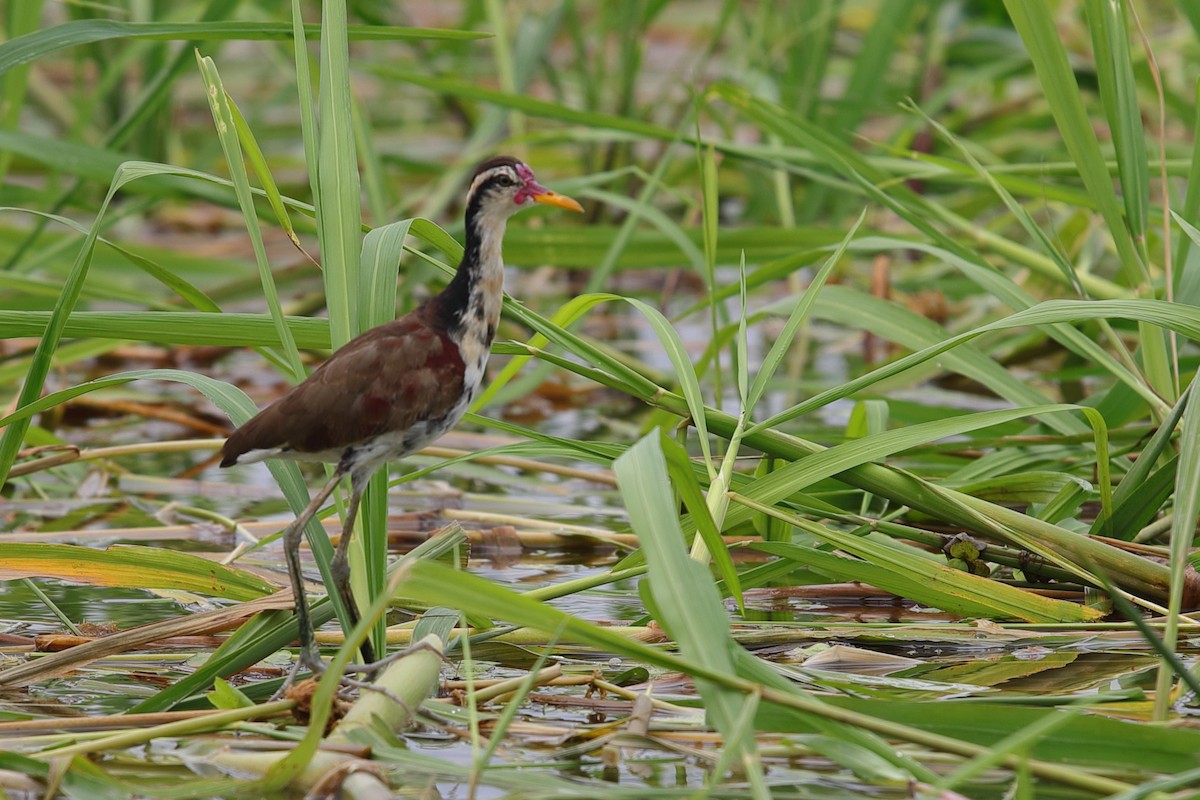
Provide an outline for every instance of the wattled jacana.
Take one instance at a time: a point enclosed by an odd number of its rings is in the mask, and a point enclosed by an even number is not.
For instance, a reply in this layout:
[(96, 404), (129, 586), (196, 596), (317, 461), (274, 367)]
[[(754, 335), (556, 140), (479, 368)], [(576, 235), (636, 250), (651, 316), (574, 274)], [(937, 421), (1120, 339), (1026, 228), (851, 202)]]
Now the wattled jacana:
[[(358, 617), (349, 582), (348, 546), (362, 493), (377, 468), (429, 445), (456, 424), (470, 404), (480, 385), (501, 311), (503, 284), (501, 245), (507, 219), (530, 201), (582, 212), (578, 202), (540, 186), (530, 168), (513, 157), (495, 157), (477, 167), (465, 201), (466, 246), (456, 274), (444, 290), (401, 318), (368, 330), (339, 349), (307, 378), (235, 431), (222, 446), (221, 468), (273, 458), (335, 463), (334, 474), (282, 536), (299, 625), (302, 663), (315, 670), (321, 669), (302, 581), (298, 549), (303, 529), (345, 476), (350, 478), (351, 493), (343, 529), (331, 566), (335, 587), (354, 621)], [(366, 661), (375, 661), (368, 647), (363, 647)]]

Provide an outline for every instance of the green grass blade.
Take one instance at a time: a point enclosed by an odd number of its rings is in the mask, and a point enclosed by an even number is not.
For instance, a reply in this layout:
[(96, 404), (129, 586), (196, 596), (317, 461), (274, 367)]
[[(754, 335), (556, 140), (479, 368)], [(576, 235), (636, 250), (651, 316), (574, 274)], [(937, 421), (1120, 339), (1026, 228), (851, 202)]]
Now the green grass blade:
[[(278, 223), (295, 246), (303, 252), (302, 246), (287, 211), (284, 201), (268, 165), (267, 160), (249, 126), (232, 98), (224, 93), (224, 104), (227, 108), (235, 128), (238, 141), (257, 178), (260, 183)], [(244, 205), (242, 213), (247, 213)]]
[(1097, 201), (1101, 213), (1115, 244), (1120, 264), (1119, 271), (1128, 287), (1137, 287), (1148, 279), (1145, 266), (1134, 243), (1130, 229), (1125, 222), (1093, 126), (1087, 115), (1076, 79), (1048, 6), (1041, 0), (1005, 0), (1005, 5), (1016, 28), (1028, 50), (1038, 78), (1067, 148), (1071, 154), (1090, 195)]
[(228, 103), (220, 76), (212, 59), (200, 55), (197, 50), (196, 57), (207, 92), (210, 108), (250, 239), (269, 312), (279, 338), (283, 342), (284, 356), (294, 382), (303, 379), (305, 372), (298, 349), (284, 320), (282, 306), (275, 286), (273, 273), (269, 264), (243, 158), (234, 114)]
[[(448, 605), (476, 615), (490, 616), (545, 631), (562, 631), (562, 641), (579, 641), (609, 652), (748, 692), (762, 693), (764, 711), (769, 703), (785, 713), (781, 718), (793, 731), (798, 722), (809, 732), (815, 727), (847, 740), (863, 743), (863, 739), (854, 735), (857, 729), (973, 756), (986, 752), (982, 747), (966, 745), (960, 733), (955, 738), (922, 732), (911, 725), (883, 724), (866, 713), (842, 711), (828, 713), (830, 704), (799, 692), (767, 667), (746, 667), (756, 675), (751, 680), (709, 670), (702, 665), (662, 649), (635, 642), (611, 628), (599, 627), (557, 609), (498, 586), (482, 578), (428, 562), (414, 564), (401, 588), (406, 594), (434, 605)], [(1034, 765), (1037, 774), (1100, 790), (1113, 791), (1126, 785), (1115, 781), (1095, 779), (1077, 772), (1043, 763)], [(762, 665), (756, 658), (738, 650), (739, 668), (746, 664)], [(926, 726), (932, 717), (926, 704), (920, 706)], [(917, 770), (923, 780), (933, 779), (927, 770)], [(880, 707), (881, 717), (896, 703)], [(978, 708), (969, 711), (978, 716)]]
[(696, 427), (698, 441), (711, 479), (715, 479), (717, 471), (713, 463), (705, 416), (705, 407), (698, 377), (686, 349), (674, 328), (661, 312), (636, 298), (626, 298), (627, 302), (643, 314), (656, 334), (675, 370), (675, 376), (692, 413), (691, 422)]
[[(220, 312), (221, 308), (201, 290), (172, 270), (143, 255), (104, 237), (98, 236), (96, 242), (120, 254), (132, 264), (198, 310), (208, 312)], [(30, 214), (61, 224), (80, 234), (87, 235), (89, 229), (72, 219), (55, 214), (22, 208), (0, 207), (0, 213), (7, 212)], [(128, 299), (128, 291), (117, 289), (105, 299)], [(0, 274), (0, 280), (19, 281), (19, 277), (10, 273)], [(89, 289), (96, 289), (85, 284), (82, 295), (87, 296)], [(60, 287), (54, 285), (54, 293), (56, 297)], [(166, 310), (164, 303), (160, 310)]]
[(1098, 619), (1102, 612), (1070, 602), (1047, 598), (914, 555), (883, 540), (873, 540), (840, 531), (735, 494), (733, 502), (771, 515), (863, 561), (857, 561), (812, 548), (785, 543), (763, 543), (752, 545), (756, 549), (810, 566), (829, 575), (836, 581), (859, 581), (920, 603), (964, 616), (1046, 623), (1057, 622), (1079, 623)]
[[(1181, 418), (1189, 395), (1193, 389), (1189, 387), (1141, 450), (1139, 455), (1114, 492), (1112, 518), (1100, 514), (1089, 532), (1128, 540), (1160, 510), (1161, 504), (1166, 498), (1165, 488), (1159, 489), (1165, 477), (1173, 477), (1175, 458), (1171, 449), (1176, 426)], [(1160, 470), (1155, 469), (1165, 454), (1170, 457)]]
[[(607, 285), (619, 261), (628, 254), (629, 245), (645, 213), (653, 209), (652, 200), (655, 193), (667, 188), (663, 181), (663, 176), (669, 167), (675, 163), (672, 150), (668, 150), (657, 162), (654, 170), (646, 179), (634, 203), (626, 206), (627, 214), (608, 245), (600, 262), (592, 271), (585, 289), (588, 293), (600, 291)], [(659, 228), (665, 229), (660, 223)]]
[(750, 402), (749, 371), (749, 349), (747, 320), (749, 316), (746, 282), (746, 276), (745, 257), (743, 252), (739, 268), (740, 304), (740, 311), (737, 324), (738, 328), (734, 353), (735, 357), (736, 383), (739, 401), (742, 411), (742, 416), (748, 418), (751, 408)]
[(75, 545), (0, 542), (0, 572), (6, 581), (18, 577), (46, 577), (98, 586), (167, 589), (201, 593), (238, 601), (251, 600), (274, 592), (277, 588), (248, 572), (223, 565), (193, 554), (148, 546), (115, 545), (103, 550)]
[[(488, 406), (501, 391), (533, 357), (529, 355), (515, 355), (504, 365), (483, 390), (472, 406), (472, 410), (476, 412)], [(588, 293), (569, 299), (547, 320), (547, 324), (559, 329), (567, 329), (578, 319), (598, 303), (603, 301), (600, 295)], [(549, 343), (549, 338), (538, 332), (528, 342), (528, 347), (543, 348)]]
[(1149, 179), (1143, 117), (1138, 104), (1127, 26), (1127, 10), (1125, 0), (1086, 0), (1085, 5), (1092, 40), (1102, 104), (1114, 145), (1126, 222), (1135, 244), (1146, 239), (1149, 202)]
[(1059, 244), (1044, 232), (1027, 209), (1011, 193), (973, 154), (962, 138), (955, 135), (947, 128), (916, 105), (911, 105), (912, 109), (945, 140), (953, 145), (963, 159), (1003, 202), (1005, 206), (1016, 219), (1029, 237), (1039, 245), (1042, 250), (1051, 260), (1066, 280), (1081, 297), (1087, 295), (1078, 275)]
[[(1123, 588), (1153, 599), (1165, 597), (1168, 577), (1166, 568), (1010, 509), (929, 483), (912, 474), (871, 463), (849, 468), (837, 476), (841, 481), (969, 529), (1048, 554), (1056, 550), (1075, 564), (1096, 564), (1118, 578)], [(1121, 314), (1147, 316), (1174, 328), (1200, 331), (1194, 319), (1188, 323), (1189, 312), (1166, 313), (1167, 303), (1146, 300), (1126, 305), (1115, 303), (1076, 303), (1061, 301), (1044, 304), (1025, 316), (1025, 320), (1059, 323), (1072, 316), (1112, 316), (1118, 307)], [(823, 450), (807, 441), (772, 430), (745, 433), (746, 444), (772, 456), (795, 461)], [(607, 373), (543, 351), (536, 351), (539, 356), (563, 368), (624, 392), (627, 386)], [(657, 407), (683, 417), (689, 415), (685, 399), (661, 388), (648, 395), (637, 395)], [(714, 432), (728, 438), (739, 434), (740, 422), (732, 416), (710, 408), (705, 416)], [(1157, 313), (1150, 314), (1144, 306), (1153, 306)]]
[(409, 219), (388, 224), (371, 230), (363, 239), (360, 263), (360, 283), (359, 296), (363, 299), (360, 308), (364, 327), (370, 328), (396, 318), (396, 290), (399, 266), (404, 252), (404, 245), (413, 225), (413, 220)]
[[(1169, 614), (1163, 636), (1164, 647), (1173, 652), (1176, 646), (1189, 558), (1195, 532), (1195, 522), (1200, 513), (1200, 394), (1193, 380), (1183, 417), (1183, 424), (1179, 440), (1179, 466), (1176, 476), (1170, 541), (1171, 589), (1168, 601)], [(1156, 686), (1155, 719), (1161, 721), (1167, 718), (1171, 700), (1170, 688), (1173, 674), (1172, 666), (1164, 660), (1160, 667)]]
[[(5, 72), (2, 85), (3, 99), (3, 107), (0, 111), (0, 129), (11, 130), (17, 128), (25, 101), (28, 84), (29, 64), (25, 63)], [(40, 24), (44, 0), (27, 0), (23, 3), (7, 4), (4, 35), (10, 40), (21, 37), (37, 30)], [(4, 185), (11, 160), (11, 154), (0, 151), (0, 185)]]
[(355, 134), (355, 144), (362, 167), (362, 180), (369, 217), (374, 225), (379, 226), (385, 224), (388, 218), (388, 209), (391, 204), (381, 156), (371, 129), (370, 115), (363, 103), (356, 96), (352, 96), (353, 125)]
[(660, 210), (631, 198), (616, 193), (595, 189), (587, 191), (586, 196), (614, 208), (618, 208), (638, 216), (658, 229), (679, 248), (691, 266), (698, 271), (704, 272), (705, 256), (702, 250), (695, 245), (690, 235), (675, 221)]
[(292, 18), (292, 40), (302, 139), (315, 216), (320, 217), (321, 194), (319, 190), (318, 152), (318, 138), (316, 116), (312, 92), (313, 76), (309, 60), (308, 41), (308, 29), (303, 22), (300, 0), (292, 0), (291, 6)]
[[(76, 305), (91, 264), (101, 221), (113, 197), (123, 184), (141, 175), (140, 165), (132, 164), (119, 167), (94, 223), (82, 244), (36, 348), (16, 403), (17, 408), (31, 404), (41, 395), (54, 353), (63, 335), (63, 331)], [(4, 484), (29, 427), (29, 419), (21, 419), (7, 426), (0, 440), (0, 485)]]
[[(723, 607), (707, 568), (688, 557), (679, 525), (660, 442), (660, 432), (654, 431), (633, 446), (612, 465), (633, 527), (638, 534), (649, 568), (650, 589), (656, 605), (663, 615), (659, 622), (677, 642), (684, 657), (705, 666), (707, 671), (733, 675), (732, 641)], [(732, 734), (741, 702), (740, 696), (726, 688), (698, 679), (698, 687), (705, 700), (705, 708), (718, 730)]]
[(660, 443), (671, 483), (691, 515), (699, 535), (704, 543), (730, 595), (743, 607), (742, 591), (738, 574), (727, 547), (722, 539), (718, 523), (714, 520), (687, 451), (679, 444), (663, 435)]
[[(160, 113), (169, 99), (169, 90), (189, 66), (189, 51), (196, 42), (188, 42), (182, 47), (155, 72), (135, 99), (112, 128), (104, 134), (102, 143), (105, 148), (121, 148), (131, 141), (136, 133), (144, 128), (155, 113)], [(203, 8), (200, 24), (212, 23), (232, 13), (241, 0), (211, 0)], [(4, 268), (10, 268), (22, 260), (35, 245), (45, 226), (40, 222), (10, 258)], [(84, 183), (76, 178), (58, 195), (47, 209), (56, 214), (76, 197)], [(114, 69), (109, 72), (115, 80), (121, 80), (121, 72)], [(36, 31), (28, 37), (39, 37), (44, 31)], [(39, 137), (46, 144), (52, 143), (43, 137)], [(10, 43), (3, 43), (0, 48), (8, 47)], [(107, 182), (111, 175), (101, 179)]]
[(1200, 316), (1193, 307), (1147, 299), (1126, 301), (1048, 301), (994, 322), (955, 336), (905, 357), (833, 389), (821, 393), (768, 420), (758, 424), (754, 429), (763, 429), (802, 415), (842, 397), (848, 396), (883, 379), (942, 354), (987, 332), (1029, 325), (1056, 324), (1094, 319), (1128, 319), (1148, 323), (1172, 330), (1194, 340), (1200, 340)]
[[(1028, 256), (1030, 252), (1022, 248), (1013, 248), (1010, 241), (1001, 237), (989, 236), (968, 220), (963, 220), (927, 197), (917, 194), (897, 180), (900, 176), (882, 168), (830, 134), (823, 127), (798, 117), (788, 110), (753, 95), (744, 89), (726, 84), (716, 84), (711, 91), (714, 95), (732, 104), (753, 121), (778, 134), (787, 143), (806, 148), (835, 168), (865, 194), (890, 208), (939, 246), (959, 258), (989, 271), (994, 270), (969, 245), (942, 233), (933, 223), (938, 220), (956, 224), (966, 236), (1005, 249), (1009, 257)], [(1125, 290), (1109, 281), (1090, 274), (1079, 276), (1090, 295), (1109, 298), (1126, 294)], [(1028, 260), (1026, 265), (1050, 276), (1058, 276), (1060, 271), (1047, 259), (1041, 257)]]
[[(511, 94), (517, 93), (518, 86), (508, 25), (509, 14), (507, 9), (503, 8), (499, 0), (484, 0), (485, 13), (494, 33), (493, 48), (495, 72), (499, 85), (502, 90)], [(518, 112), (513, 110), (508, 116), (507, 121), (514, 139), (521, 140), (525, 135), (524, 117)]]
[(747, 408), (752, 411), (765, 392), (770, 381), (790, 349), (799, 328), (807, 319), (827, 279), (841, 259), (865, 219), (865, 209), (835, 250), (816, 272), (804, 294), (789, 315), (784, 327), (765, 358), (756, 375), (747, 399)]
[[(268, 316), (257, 314), (144, 311), (140, 312), (76, 312), (62, 326), (62, 335), (73, 338), (90, 337), (173, 344), (211, 345), (241, 347), (282, 347), (273, 322)], [(44, 337), (53, 319), (53, 312), (19, 311), (0, 311), (0, 338)], [(305, 349), (330, 349), (328, 321), (322, 318), (306, 318), (288, 317), (286, 321), (298, 347)]]
[[(188, 23), (128, 22), (105, 19), (89, 19), (69, 22), (12, 39), (0, 45), (0, 74), (62, 49), (116, 39), (186, 40), (197, 41), (247, 41), (286, 40), (292, 37), (292, 28), (289, 24), (266, 21), (212, 21)], [(486, 38), (488, 34), (468, 31), (428, 28), (414, 28), (366, 25), (353, 25), (346, 28), (347, 35), (354, 40), (382, 41), (399, 40), (466, 40)], [(321, 26), (305, 25), (306, 36), (317, 38), (322, 34)]]
[[(225, 413), (235, 425), (243, 424), (259, 410), (245, 393), (231, 385), (196, 373), (167, 369), (151, 369), (122, 373), (55, 393), (21, 408), (0, 421), (0, 425), (7, 425), (6, 434), (27, 424), (31, 414), (88, 392), (137, 380), (166, 380), (178, 382), (195, 388)], [(267, 462), (268, 468), (283, 492), (293, 512), (298, 514), (308, 503), (308, 490), (296, 463), (273, 460)], [(314, 518), (305, 531), (326, 585), (333, 585), (332, 577), (327, 570), (334, 551), (319, 520)], [(331, 597), (331, 604), (341, 618), (346, 619), (341, 608), (340, 599), (335, 591)]]
[[(635, 396), (644, 398), (651, 396), (661, 388), (650, 380), (608, 353), (590, 344), (581, 337), (550, 322), (538, 314), (518, 304), (506, 304), (506, 309), (523, 324), (546, 337), (549, 342), (558, 345), (606, 371), (618, 380), (623, 390)], [(601, 302), (622, 301), (628, 299), (617, 295), (598, 293), (597, 294), (577, 297), (574, 302), (582, 306), (591, 307)], [(668, 337), (675, 332), (667, 322), (664, 332)], [(652, 309), (651, 320), (655, 314), (662, 315)]]
[[(852, 71), (839, 102), (833, 105), (832, 119), (828, 121), (828, 129), (838, 137), (847, 137), (872, 111), (879, 96), (889, 84), (889, 72), (894, 69), (893, 63), (903, 32), (919, 5), (915, 0), (885, 0), (877, 6), (871, 26), (862, 40), (861, 46), (853, 61)], [(806, 199), (806, 217), (810, 217), (829, 200), (830, 192), (828, 185), (814, 185)]]
[[(1051, 404), (1026, 408), (972, 413), (913, 425), (842, 443), (793, 462), (756, 481), (741, 491), (749, 497), (766, 503), (777, 502), (820, 481), (860, 465), (881, 460), (904, 450), (1030, 416), (1077, 411), (1084, 412), (1084, 407), (1068, 404)], [(748, 515), (730, 517), (729, 524), (747, 519)]]
[[(701, 179), (702, 209), (701, 227), (703, 236), (703, 262), (693, 265), (699, 270), (702, 264), (701, 275), (705, 283), (709, 299), (709, 321), (712, 339), (716, 340), (722, 324), (722, 308), (714, 299), (718, 289), (716, 278), (716, 267), (719, 221), (719, 193), (716, 161), (713, 149), (696, 147)], [(720, 368), (719, 351), (713, 349), (713, 387), (714, 395), (718, 398), (723, 396), (722, 376)], [(698, 116), (696, 122), (698, 128), (699, 122)], [(745, 257), (741, 256), (743, 265)]]
[[(1195, 237), (1180, 235), (1177, 239), (1175, 251), (1174, 297), (1167, 296), (1179, 302), (1200, 304), (1200, 248), (1195, 247)], [(1186, 183), (1187, 188), (1180, 216), (1186, 220), (1196, 220), (1200, 215), (1200, 137), (1193, 137)], [(1192, 130), (1200, 130), (1200, 79), (1193, 90), (1193, 117), (1191, 121)], [(1199, 5), (1196, 12), (1200, 13)]]
[(678, 137), (671, 130), (633, 118), (575, 109), (563, 104), (488, 88), (458, 79), (432, 76), (428, 74), (389, 65), (380, 65), (373, 69), (381, 75), (423, 87), (437, 93), (494, 104), (522, 112), (528, 115), (551, 119), (594, 128), (605, 128), (639, 135), (654, 139), (673, 141)]
[[(358, 294), (360, 298), (359, 313), (362, 327), (369, 328), (393, 320), (396, 315), (396, 290), (399, 266), (404, 252), (404, 243), (413, 226), (414, 220), (404, 220), (373, 229), (363, 238), (360, 265)], [(364, 530), (386, 533), (388, 479), (386, 470), (382, 470), (372, 477), (364, 503)], [(372, 593), (385, 584), (384, 569), (387, 563), (387, 535), (374, 535), (363, 538), (364, 565), (367, 585)], [(376, 641), (383, 641), (381, 631)]]
[(327, 305), (334, 346), (339, 347), (364, 330), (358, 316), (359, 297), (358, 293), (361, 215), (360, 204), (360, 185), (349, 84), (349, 58), (346, 34), (346, 8), (344, 0), (334, 0), (323, 4), (317, 154), (317, 180), (313, 195), (319, 197), (318, 229)]
[[(889, 184), (891, 176), (864, 159), (851, 148), (829, 136), (826, 131), (771, 103), (766, 102), (738, 88), (720, 84), (713, 89), (718, 95), (744, 110), (752, 119), (777, 132), (788, 141), (805, 145), (824, 156), (844, 174), (855, 180), (866, 193), (888, 206), (937, 244), (937, 249), (982, 286), (1004, 298), (1011, 307), (1022, 308), (1033, 303), (1025, 292), (998, 274), (969, 249), (940, 232), (930, 221), (940, 219), (959, 225), (968, 234), (973, 228), (970, 223), (942, 209), (936, 204), (897, 184), (889, 185), (887, 193), (879, 187)], [(1087, 352), (1089, 358), (1102, 364), (1137, 391), (1152, 407), (1165, 409), (1163, 402), (1151, 389), (1101, 348), (1078, 332), (1062, 330), (1051, 334), (1077, 352)], [(1120, 292), (1105, 281), (1097, 283), (1093, 274), (1079, 275), (1080, 282), (1091, 295), (1111, 297)], [(1043, 262), (1040, 271), (1048, 276), (1061, 274), (1048, 258), (1040, 257)], [(918, 242), (908, 246), (925, 249), (930, 245)], [(1032, 267), (1037, 261), (1027, 263)]]
[(1051, 736), (1057, 731), (1073, 721), (1084, 712), (1080, 709), (1064, 712), (1056, 710), (1048, 712), (1040, 719), (1011, 734), (990, 748), (988, 753), (972, 759), (938, 781), (937, 788), (946, 791), (953, 789), (1001, 763), (1009, 755), (1023, 755), (1033, 743), (1040, 741)]

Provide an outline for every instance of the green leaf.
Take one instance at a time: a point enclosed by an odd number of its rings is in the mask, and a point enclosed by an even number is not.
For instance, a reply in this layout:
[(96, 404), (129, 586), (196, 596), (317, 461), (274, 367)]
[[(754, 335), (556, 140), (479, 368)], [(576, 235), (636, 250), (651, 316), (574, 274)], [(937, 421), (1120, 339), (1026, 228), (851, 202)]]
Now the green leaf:
[(627, 116), (613, 115), (573, 108), (567, 105), (539, 99), (523, 94), (516, 94), (493, 89), (459, 79), (433, 76), (425, 72), (410, 70), (389, 64), (374, 67), (374, 71), (382, 75), (429, 89), (440, 94), (487, 102), (526, 113), (532, 116), (554, 119), (590, 127), (608, 128), (668, 141), (677, 138), (673, 131)]
[(363, 238), (360, 262), (360, 282), (359, 295), (361, 299), (360, 312), (363, 318), (363, 325), (368, 328), (393, 320), (396, 316), (396, 288), (400, 263), (404, 252), (404, 244), (415, 220), (409, 219), (395, 222), (373, 229)]
[[(135, 266), (179, 296), (200, 311), (220, 313), (221, 308), (202, 291), (170, 269), (141, 254), (103, 237), (97, 237), (97, 242), (120, 254)], [(87, 235), (88, 229), (70, 218), (29, 209), (10, 207), (0, 207), (0, 212), (13, 212), (29, 214), (57, 222), (79, 233)], [(9, 274), (2, 277), (12, 280), (19, 277)], [(89, 288), (86, 284), (83, 289), (84, 296), (88, 293)], [(127, 300), (127, 293), (122, 291), (120, 297)], [(107, 299), (117, 299), (117, 294)], [(57, 296), (59, 286), (54, 288)]]
[(665, 464), (672, 484), (695, 522), (698, 535), (701, 536), (728, 591), (742, 608), (743, 601), (739, 577), (728, 550), (714, 521), (687, 452), (682, 446), (663, 435), (660, 441), (664, 454)]
[(934, 358), (985, 333), (1025, 326), (1033, 326), (1098, 319), (1127, 319), (1145, 322), (1180, 333), (1196, 341), (1200, 341), (1200, 311), (1194, 307), (1148, 299), (1131, 300), (1091, 301), (1050, 300), (996, 321), (946, 339), (817, 395), (757, 425), (756, 429), (772, 427), (856, 392), (879, 381)]
[[(17, 127), (20, 122), (27, 92), (30, 66), (26, 64), (11, 69), (5, 74), (2, 82), (3, 98), (3, 107), (0, 111), (0, 130), (11, 130)], [(29, 0), (25, 2), (8, 5), (6, 17), (4, 21), (6, 38), (18, 38), (36, 31), (40, 25), (44, 0)], [(11, 153), (0, 152), (0, 186), (5, 183), (11, 161)]]
[[(1169, 614), (1163, 636), (1163, 644), (1168, 652), (1174, 652), (1178, 640), (1180, 616), (1191, 549), (1195, 533), (1197, 518), (1200, 514), (1200, 392), (1193, 377), (1193, 384), (1189, 388), (1178, 445), (1179, 449), (1178, 467), (1176, 473), (1170, 544), (1171, 585), (1168, 603)], [(1169, 708), (1173, 671), (1169, 662), (1164, 659), (1160, 667), (1156, 688), (1155, 719), (1161, 721), (1166, 719)]]
[(222, 565), (197, 555), (147, 546), (114, 545), (104, 550), (72, 545), (37, 543), (0, 543), (0, 580), (35, 577), (47, 577), (92, 585), (191, 591), (234, 600), (249, 600), (274, 592), (276, 588), (247, 572)]
[(206, 696), (214, 708), (225, 710), (250, 707), (256, 704), (245, 694), (226, 680), (218, 678), (214, 682), (213, 689)]
[(1138, 101), (1127, 26), (1127, 12), (1125, 0), (1087, 0), (1085, 6), (1092, 40), (1102, 104), (1112, 138), (1116, 157), (1126, 223), (1135, 242), (1142, 241), (1146, 236), (1149, 201), (1149, 180), (1143, 116)]
[(801, 325), (807, 320), (817, 298), (833, 270), (839, 262), (865, 219), (866, 211), (864, 210), (831, 255), (825, 261), (811, 280), (808, 287), (789, 315), (783, 329), (771, 347), (756, 375), (749, 393), (747, 408), (751, 410), (757, 405), (778, 368), (793, 345), (794, 338)]
[(332, 339), (335, 349), (365, 330), (359, 315), (359, 259), (362, 248), (360, 238), (361, 219), (359, 171), (353, 126), (353, 112), (350, 98), (349, 63), (345, 2), (338, 0), (322, 3), (320, 86), (318, 101), (317, 177), (312, 186), (318, 212), (317, 219), (325, 290)]
[[(298, 382), (304, 378), (305, 370), (296, 344), (284, 319), (281, 303), (275, 286), (274, 275), (268, 260), (240, 145), (239, 127), (236, 121), (239, 116), (232, 110), (215, 64), (211, 58), (202, 57), (197, 50), (196, 57), (205, 86), (213, 119), (251, 242), (269, 312), (277, 334), (283, 345), (286, 366), (290, 369), (292, 379)], [(272, 205), (277, 201), (282, 212), (282, 202), (276, 189)]]
[[(679, 524), (658, 431), (653, 431), (634, 445), (612, 464), (633, 529), (638, 535), (648, 565), (651, 594), (662, 616), (658, 621), (677, 642), (684, 657), (705, 667), (707, 671), (729, 674), (734, 673), (733, 644), (724, 609), (707, 568), (688, 556)], [(740, 694), (697, 677), (697, 685), (716, 727), (729, 737), (741, 704)]]
[[(61, 336), (68, 338), (94, 338), (174, 344), (212, 345), (238, 347), (282, 346), (275, 324), (269, 316), (259, 314), (140, 311), (136, 312), (74, 312), (61, 328)], [(52, 312), (26, 311), (0, 311), (0, 338), (44, 337), (54, 319)], [(286, 317), (286, 323), (299, 348), (313, 350), (328, 350), (330, 346), (328, 320), (321, 318)]]
[(692, 362), (678, 334), (668, 320), (656, 309), (644, 302), (634, 298), (625, 298), (627, 302), (643, 314), (656, 334), (674, 368), (674, 372), (691, 413), (691, 423), (696, 427), (698, 442), (711, 478), (715, 478), (716, 470), (713, 464), (705, 416), (705, 407), (699, 380)]
[[(97, 219), (85, 238), (33, 355), (30, 366), (16, 403), (17, 408), (31, 404), (41, 395), (43, 386), (50, 369), (52, 357), (63, 335), (63, 331), (76, 305), (89, 270), (99, 231), (99, 224), (109, 204), (121, 186), (148, 173), (158, 174), (162, 171), (155, 166), (129, 161), (118, 169), (97, 215)], [(4, 483), (14, 460), (23, 443), (29, 424), (28, 419), (22, 419), (8, 426), (0, 440), (0, 486)]]
[[(189, 23), (125, 22), (103, 19), (73, 21), (17, 37), (0, 45), (0, 74), (21, 65), (62, 49), (114, 39), (134, 39), (212, 41), (245, 40), (286, 40), (292, 37), (291, 24), (265, 21), (241, 22), (199, 22)], [(347, 27), (347, 35), (356, 40), (464, 40), (486, 38), (489, 34), (457, 30), (356, 25)], [(305, 35), (315, 38), (321, 37), (321, 26), (305, 25)]]
[[(262, 187), (278, 223), (296, 247), (302, 250), (302, 245), (295, 231), (281, 194), (270, 170), (267, 160), (243, 115), (233, 99), (225, 93), (225, 104), (236, 131), (238, 141), (243, 151)], [(243, 202), (243, 214), (247, 207)]]
[[(1098, 610), (1065, 601), (1047, 598), (917, 556), (885, 539), (874, 540), (846, 533), (782, 512), (769, 512), (763, 504), (749, 503), (749, 507), (771, 513), (839, 549), (863, 560), (865, 564), (810, 548), (783, 543), (763, 542), (753, 547), (829, 573), (841, 581), (861, 581), (925, 605), (936, 607), (962, 616), (1021, 620), (1028, 622), (1079, 622), (1096, 620), (1103, 614)], [(744, 498), (734, 496), (735, 502), (743, 502)]]
[[(1200, 732), (1181, 728), (1167, 728), (1123, 721), (1096, 714), (1075, 717), (1062, 728), (1033, 743), (1029, 755), (1034, 758), (1107, 770), (1117, 769), (1138, 771), (1149, 770), (1171, 773), (1196, 764), (1196, 753), (1200, 751)], [(911, 702), (892, 699), (881, 701), (842, 696), (830, 698), (831, 704), (990, 748), (1003, 739), (1038, 722), (1047, 712), (1041, 709), (974, 701), (941, 700), (929, 702)]]
[(1130, 229), (1126, 224), (1092, 124), (1083, 105), (1083, 98), (1049, 7), (1043, 0), (1005, 0), (1005, 6), (1030, 55), (1039, 81), (1067, 148), (1071, 154), (1091, 197), (1095, 199), (1115, 244), (1120, 263), (1120, 272), (1127, 286), (1136, 287), (1148, 279), (1145, 267), (1134, 244)]

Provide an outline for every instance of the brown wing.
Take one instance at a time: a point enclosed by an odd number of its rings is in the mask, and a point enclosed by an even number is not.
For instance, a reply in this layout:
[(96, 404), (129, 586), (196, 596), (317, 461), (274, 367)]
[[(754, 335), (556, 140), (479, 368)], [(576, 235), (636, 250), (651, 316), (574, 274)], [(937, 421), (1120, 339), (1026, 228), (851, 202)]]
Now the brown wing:
[(464, 366), (457, 347), (438, 326), (429, 326), (418, 312), (365, 332), (334, 353), (311, 376), (235, 431), (223, 446), (221, 466), (229, 466), (247, 451), (279, 448), (304, 454), (340, 449), (388, 431), (405, 431), (416, 422), (442, 417), (462, 395)]

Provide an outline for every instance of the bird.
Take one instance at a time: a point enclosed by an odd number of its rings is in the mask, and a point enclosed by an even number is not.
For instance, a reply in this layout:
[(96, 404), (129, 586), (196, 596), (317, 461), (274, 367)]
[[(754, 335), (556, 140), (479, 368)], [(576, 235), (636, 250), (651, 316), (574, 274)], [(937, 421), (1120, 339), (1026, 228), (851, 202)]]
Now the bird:
[[(504, 268), (501, 246), (508, 217), (536, 203), (582, 213), (579, 202), (541, 186), (530, 167), (511, 156), (495, 156), (476, 167), (465, 198), (465, 248), (455, 275), (445, 288), (402, 317), (367, 330), (337, 350), (305, 379), (234, 431), (222, 446), (220, 468), (274, 458), (335, 464), (331, 477), (296, 519), (283, 530), (282, 541), (299, 625), (300, 663), (315, 671), (323, 670), (302, 579), (299, 550), (303, 530), (343, 479), (349, 477), (350, 495), (343, 527), (331, 566), (332, 581), (353, 623), (359, 618), (349, 581), (348, 547), (363, 492), (375, 471), (432, 443), (458, 423), (480, 388), (502, 309)], [(364, 670), (370, 672), (376, 660), (368, 642), (363, 646)]]

